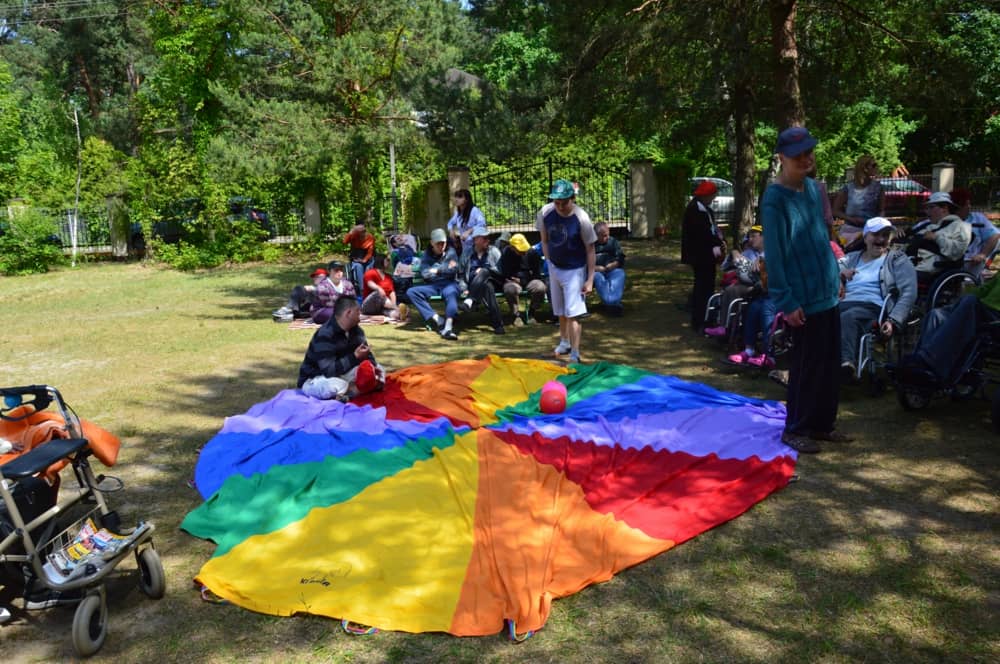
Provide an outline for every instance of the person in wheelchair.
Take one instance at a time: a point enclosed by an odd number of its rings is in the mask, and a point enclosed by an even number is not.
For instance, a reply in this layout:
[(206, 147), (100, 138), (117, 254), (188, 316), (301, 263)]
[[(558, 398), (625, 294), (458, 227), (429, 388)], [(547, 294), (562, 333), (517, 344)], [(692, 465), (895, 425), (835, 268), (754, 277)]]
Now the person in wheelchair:
[(964, 265), (963, 269), (975, 276), (980, 277), (987, 263), (997, 248), (1000, 238), (1000, 232), (983, 213), (971, 211), (971, 191), (966, 188), (955, 188), (951, 193), (951, 198), (957, 207), (956, 215), (971, 225), (972, 231), (972, 240), (964, 256)]
[(915, 225), (911, 230), (906, 253), (914, 259), (919, 285), (929, 285), (942, 271), (962, 268), (964, 255), (972, 240), (972, 226), (955, 214), (957, 207), (947, 192), (935, 192), (928, 199), (926, 205), (927, 219)]
[(727, 265), (735, 276), (735, 280), (724, 287), (722, 291), (717, 325), (703, 329), (704, 334), (711, 337), (722, 338), (728, 334), (726, 316), (733, 302), (738, 299), (751, 299), (754, 286), (760, 285), (759, 261), (763, 256), (763, 241), (762, 226), (756, 225), (750, 228), (740, 250), (734, 248), (724, 264), (724, 270)]
[(938, 326), (922, 334), (913, 353), (906, 356), (901, 361), (897, 379), (902, 383), (936, 389), (942, 389), (956, 384), (962, 377), (963, 366), (980, 335), (992, 325), (1000, 322), (1000, 279), (993, 279), (977, 289), (973, 294), (963, 296), (945, 315)]
[(895, 228), (884, 216), (868, 219), (863, 228), (864, 248), (848, 253), (841, 262), (841, 278), (844, 284), (844, 295), (839, 305), (841, 325), (841, 374), (844, 381), (851, 381), (856, 377), (858, 349), (861, 337), (871, 329), (873, 323), (877, 322), (885, 299), (890, 296), (891, 305), (888, 310), (888, 320), (882, 322), (878, 332), (886, 340), (904, 326), (917, 299), (917, 273), (908, 257), (901, 250), (889, 248)]

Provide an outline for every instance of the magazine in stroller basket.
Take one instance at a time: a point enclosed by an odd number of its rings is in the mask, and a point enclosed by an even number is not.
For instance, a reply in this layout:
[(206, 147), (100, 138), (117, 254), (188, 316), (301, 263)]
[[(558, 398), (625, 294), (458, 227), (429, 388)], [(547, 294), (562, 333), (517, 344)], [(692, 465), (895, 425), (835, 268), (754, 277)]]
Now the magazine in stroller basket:
[[(37, 609), (62, 604), (76, 604), (71, 640), (79, 656), (91, 655), (101, 647), (107, 634), (106, 578), (129, 553), (135, 555), (140, 574), (140, 589), (155, 600), (166, 592), (162, 565), (152, 543), (153, 524), (141, 522), (134, 528), (122, 528), (118, 514), (111, 509), (104, 495), (124, 488), (118, 478), (95, 475), (88, 460), (92, 455), (108, 467), (116, 462), (119, 442), (111, 433), (78, 418), (54, 387), (36, 386), (0, 388), (0, 547), (0, 587), (23, 586), (24, 610)], [(60, 470), (70, 467), (75, 480), (62, 487)], [(0, 623), (11, 617), (9, 609), (0, 606)]]

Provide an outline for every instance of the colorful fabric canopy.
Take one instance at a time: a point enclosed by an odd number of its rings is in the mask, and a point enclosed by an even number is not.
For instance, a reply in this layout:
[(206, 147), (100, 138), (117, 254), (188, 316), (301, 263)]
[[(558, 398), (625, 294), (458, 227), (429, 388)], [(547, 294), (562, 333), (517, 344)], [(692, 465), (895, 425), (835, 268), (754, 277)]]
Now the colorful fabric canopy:
[[(779, 441), (785, 414), (782, 404), (746, 398), (675, 378), (606, 363), (565, 368), (547, 362), (493, 357), (413, 367), (389, 375), (385, 390), (352, 404), (315, 400), (290, 389), (228, 421), (201, 452), (194, 479), (206, 502), (186, 516), (181, 528), (219, 545), (197, 579), (220, 597), (252, 610), (281, 616), (309, 612), (382, 628), (412, 632), (443, 631), (462, 636), (496, 634), (510, 620), (520, 632), (543, 627), (553, 599), (576, 592), (736, 516), (790, 481), (796, 454)], [(567, 409), (556, 415), (542, 414), (537, 406), (542, 385), (556, 378), (568, 388)]]

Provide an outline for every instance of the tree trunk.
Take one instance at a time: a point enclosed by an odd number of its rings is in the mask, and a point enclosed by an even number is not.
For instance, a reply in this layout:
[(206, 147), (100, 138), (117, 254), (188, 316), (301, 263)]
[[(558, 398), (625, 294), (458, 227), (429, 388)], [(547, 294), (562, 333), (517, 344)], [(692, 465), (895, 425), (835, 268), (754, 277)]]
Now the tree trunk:
[(732, 248), (738, 247), (740, 238), (746, 233), (753, 221), (755, 181), (755, 130), (753, 84), (748, 78), (737, 82), (734, 87), (734, 111), (733, 115), (735, 134), (734, 201), (736, 208), (738, 222), (734, 224)]
[(779, 131), (790, 126), (801, 126), (804, 122), (804, 113), (799, 84), (799, 69), (797, 45), (795, 34), (795, 24), (797, 9), (797, 0), (770, 0), (770, 17), (772, 36), (772, 49), (774, 56), (774, 81), (776, 94), (775, 105), (775, 121)]

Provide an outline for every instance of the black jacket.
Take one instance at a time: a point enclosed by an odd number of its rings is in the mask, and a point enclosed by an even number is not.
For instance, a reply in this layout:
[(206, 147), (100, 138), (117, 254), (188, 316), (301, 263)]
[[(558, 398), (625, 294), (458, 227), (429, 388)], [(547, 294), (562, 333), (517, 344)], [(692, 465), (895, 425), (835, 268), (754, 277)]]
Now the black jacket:
[(538, 252), (531, 248), (522, 255), (509, 245), (504, 250), (501, 257), (500, 266), (501, 273), (504, 281), (511, 279), (517, 279), (522, 287), (526, 287), (531, 280), (544, 281), (541, 269), (541, 257)]
[[(360, 363), (353, 353), (358, 346), (368, 343), (360, 325), (356, 326), (348, 332), (343, 331), (338, 324), (336, 318), (330, 318), (312, 337), (299, 371), (298, 388), (302, 387), (306, 381), (316, 376), (337, 377), (345, 374)], [(373, 353), (367, 357), (374, 363), (376, 362)]]
[(698, 266), (717, 263), (712, 250), (715, 246), (723, 246), (723, 240), (713, 232), (714, 224), (711, 209), (705, 206), (706, 210), (699, 208), (699, 202), (697, 198), (692, 198), (687, 207), (683, 216), (681, 258), (682, 263), (694, 266)]

